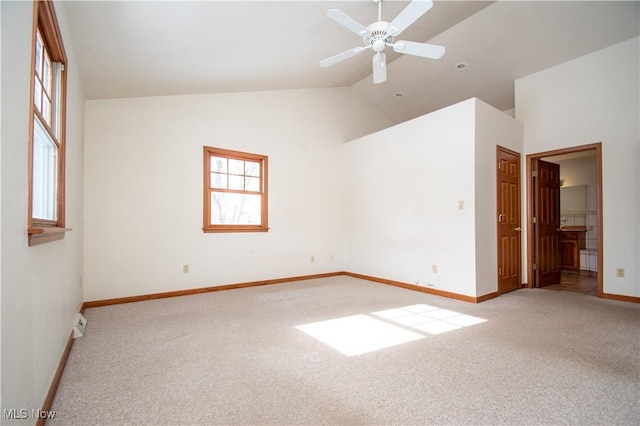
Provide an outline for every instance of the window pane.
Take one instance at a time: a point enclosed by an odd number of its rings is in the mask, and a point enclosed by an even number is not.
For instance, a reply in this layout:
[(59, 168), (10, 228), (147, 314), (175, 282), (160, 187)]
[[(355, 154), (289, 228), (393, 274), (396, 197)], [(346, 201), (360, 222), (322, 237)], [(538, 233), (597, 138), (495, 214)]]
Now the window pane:
[(210, 187), (212, 188), (221, 189), (227, 189), (227, 176), (226, 174), (218, 173), (211, 173), (210, 183)]
[(216, 172), (225, 173), (227, 172), (227, 160), (226, 158), (211, 156), (210, 159), (210, 168), (212, 172)]
[(245, 173), (247, 176), (251, 176), (258, 177), (260, 176), (260, 164), (261, 163), (257, 162), (246, 161), (245, 164)]
[(226, 193), (212, 192), (211, 197), (211, 224), (215, 225), (224, 224), (261, 225), (261, 195), (247, 194)]
[(244, 160), (229, 159), (229, 173), (232, 174), (243, 175), (244, 173)]
[(33, 165), (33, 173), (32, 214), (34, 218), (56, 220), (57, 161), (58, 148), (38, 119), (34, 119)]
[(41, 36), (39, 32), (38, 31), (36, 45), (35, 67), (36, 75), (41, 77), (42, 75), (42, 54), (43, 46)]
[(44, 55), (43, 68), (42, 79), (42, 83), (47, 93), (51, 94), (51, 62), (47, 52), (45, 48)]
[(43, 96), (42, 103), (42, 109), (41, 113), (47, 124), (51, 127), (51, 103), (49, 99), (45, 96)]
[(229, 175), (229, 189), (234, 190), (244, 190), (244, 178), (241, 176)]
[(245, 190), (248, 191), (260, 192), (261, 188), (260, 187), (260, 178), (254, 177), (247, 177), (245, 183), (246, 181), (246, 186)]
[(36, 77), (35, 81), (34, 94), (34, 103), (40, 113), (42, 113), (42, 106), (41, 102), (42, 92), (42, 88), (40, 83), (38, 79)]

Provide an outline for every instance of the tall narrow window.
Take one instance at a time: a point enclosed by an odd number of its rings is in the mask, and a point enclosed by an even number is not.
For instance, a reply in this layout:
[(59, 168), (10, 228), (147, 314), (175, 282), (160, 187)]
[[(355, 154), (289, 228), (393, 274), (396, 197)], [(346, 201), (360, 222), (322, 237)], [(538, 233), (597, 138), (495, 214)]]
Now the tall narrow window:
[(267, 214), (267, 156), (209, 147), (204, 146), (204, 232), (255, 232), (268, 231)]
[(34, 1), (34, 20), (33, 53), (31, 87), (30, 153), (29, 162), (29, 213), (28, 222), (29, 246), (64, 238), (65, 230), (64, 187), (65, 165), (65, 121), (66, 75), (65, 71), (66, 57), (52, 1)]

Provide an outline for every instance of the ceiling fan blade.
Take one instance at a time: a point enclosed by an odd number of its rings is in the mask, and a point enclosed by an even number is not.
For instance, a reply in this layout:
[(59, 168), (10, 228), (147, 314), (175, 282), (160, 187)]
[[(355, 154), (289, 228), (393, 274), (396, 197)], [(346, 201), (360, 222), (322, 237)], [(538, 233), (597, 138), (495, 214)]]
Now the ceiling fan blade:
[(370, 47), (358, 47), (345, 51), (320, 61), (320, 66), (324, 67), (328, 67), (345, 60), (354, 56), (368, 49)]
[(397, 36), (431, 8), (434, 3), (430, 0), (413, 0), (406, 8), (402, 10), (398, 16), (391, 22), (387, 31), (392, 36)]
[(433, 59), (438, 59), (444, 55), (446, 47), (437, 45), (402, 40), (391, 44), (390, 44), (396, 52), (412, 55)]
[(341, 25), (358, 35), (363, 37), (369, 34), (367, 28), (355, 20), (345, 13), (338, 9), (331, 9), (327, 11), (327, 15), (336, 22)]
[(373, 64), (373, 80), (374, 84), (378, 84), (383, 82), (387, 80), (386, 61), (386, 57), (384, 53), (380, 52), (374, 55), (372, 60)]

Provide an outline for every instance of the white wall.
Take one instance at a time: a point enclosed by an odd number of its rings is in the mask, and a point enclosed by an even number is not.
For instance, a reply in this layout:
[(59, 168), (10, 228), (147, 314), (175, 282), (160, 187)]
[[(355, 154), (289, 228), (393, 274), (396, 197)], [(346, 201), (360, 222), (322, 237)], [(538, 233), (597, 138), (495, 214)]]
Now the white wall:
[[(496, 267), (497, 263), (495, 218), (496, 204), (495, 158), (497, 143), (515, 150), (521, 148), (522, 128), (512, 118), (476, 99), (471, 99), (347, 143), (344, 148), (345, 154), (344, 162), (346, 183), (346, 271), (413, 284), (423, 280), (433, 288), (473, 297), (497, 291)], [(432, 265), (437, 265), (437, 273), (432, 273)], [(464, 209), (459, 209), (459, 201), (464, 202)]]
[[(527, 154), (598, 142), (602, 142), (603, 158), (603, 229), (604, 293), (640, 297), (640, 226), (639, 173), (638, 160), (640, 148), (640, 90), (639, 41), (638, 37), (518, 80), (515, 87), (516, 99), (516, 117), (525, 124), (524, 145)], [(616, 277), (616, 268), (625, 268), (625, 278)]]
[(569, 187), (579, 185), (586, 185), (586, 204), (591, 208), (596, 206), (597, 202), (596, 158), (595, 155), (590, 156), (575, 158), (554, 160), (553, 162), (560, 165), (560, 177), (563, 182), (563, 187)]
[[(350, 142), (344, 146), (346, 222), (345, 229), (346, 271), (414, 284), (420, 280), (430, 284), (433, 288), (475, 297), (475, 273), (474, 174), (475, 100), (471, 99)], [(458, 200), (466, 200), (466, 210), (458, 210)], [(438, 273), (432, 273), (432, 265), (437, 265)]]
[[(357, 98), (347, 88), (160, 97), (93, 101), (86, 102), (85, 167), (85, 300), (89, 301), (259, 280), (340, 271), (344, 269), (343, 257), (340, 154), (343, 142), (389, 125), (389, 119)], [(202, 229), (202, 149), (205, 145), (269, 155), (269, 233), (227, 233), (203, 234)], [(190, 274), (182, 274), (182, 264), (190, 264)]]
[[(2, 409), (41, 408), (71, 331), (74, 318), (82, 303), (82, 290), (80, 286), (82, 263), (82, 144), (84, 100), (74, 62), (73, 46), (67, 31), (64, 9), (58, 2), (56, 10), (69, 62), (68, 70), (67, 141), (66, 177), (67, 181), (66, 200), (67, 226), (74, 228), (63, 240), (32, 247), (27, 246), (27, 220), (29, 96), (31, 57), (31, 40), (33, 4), (29, 2), (4, 2), (0, 2), (2, 47), (1, 58), (2, 75), (1, 184), (1, 247), (2, 259), (1, 280), (2, 374), (1, 403)], [(25, 423), (35, 423), (35, 419), (27, 419)]]

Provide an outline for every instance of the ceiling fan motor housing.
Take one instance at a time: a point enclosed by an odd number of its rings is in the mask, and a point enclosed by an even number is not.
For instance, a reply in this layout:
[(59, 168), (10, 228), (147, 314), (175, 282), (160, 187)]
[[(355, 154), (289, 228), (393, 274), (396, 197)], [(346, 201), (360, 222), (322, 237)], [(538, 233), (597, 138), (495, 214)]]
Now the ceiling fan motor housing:
[(369, 33), (363, 38), (363, 42), (366, 47), (371, 46), (375, 52), (381, 52), (385, 48), (387, 44), (393, 42), (393, 37), (389, 34), (388, 30), (390, 23), (383, 21), (379, 21), (371, 24), (367, 27)]

